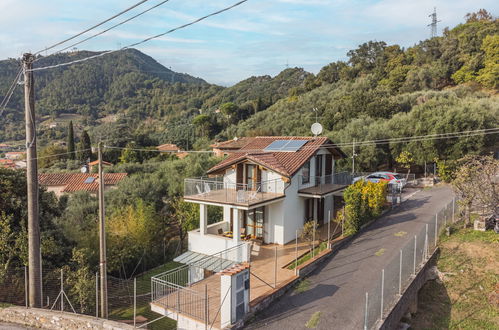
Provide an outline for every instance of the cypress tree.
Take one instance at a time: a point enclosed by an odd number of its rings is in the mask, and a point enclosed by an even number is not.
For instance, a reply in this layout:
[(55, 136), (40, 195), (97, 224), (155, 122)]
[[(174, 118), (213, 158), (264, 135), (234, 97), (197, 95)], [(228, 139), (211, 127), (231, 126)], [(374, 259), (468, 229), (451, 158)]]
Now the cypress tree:
[(79, 157), (80, 161), (85, 162), (92, 157), (91, 144), (90, 138), (87, 132), (83, 130), (79, 146)]
[(75, 149), (74, 132), (73, 125), (72, 121), (70, 121), (68, 127), (68, 137), (67, 146), (68, 158), (72, 160), (74, 160), (76, 157), (75, 153)]

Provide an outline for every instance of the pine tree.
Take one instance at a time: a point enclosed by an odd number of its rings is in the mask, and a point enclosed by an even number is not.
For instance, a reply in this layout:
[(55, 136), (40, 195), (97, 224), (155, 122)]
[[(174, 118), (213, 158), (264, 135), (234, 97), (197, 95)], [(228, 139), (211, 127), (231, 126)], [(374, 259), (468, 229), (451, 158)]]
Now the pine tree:
[(74, 132), (73, 125), (72, 121), (70, 121), (68, 127), (68, 137), (67, 146), (68, 158), (72, 160), (74, 160), (76, 157), (75, 153), (75, 149)]
[(83, 130), (79, 146), (79, 160), (83, 162), (87, 162), (87, 160), (91, 159), (92, 155), (90, 138), (87, 132)]

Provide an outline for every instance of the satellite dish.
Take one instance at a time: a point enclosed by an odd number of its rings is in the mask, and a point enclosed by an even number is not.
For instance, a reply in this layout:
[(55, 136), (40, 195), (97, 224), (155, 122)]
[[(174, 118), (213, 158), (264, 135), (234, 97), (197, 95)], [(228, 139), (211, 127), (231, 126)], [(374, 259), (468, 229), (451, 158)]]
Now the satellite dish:
[(323, 129), (321, 124), (317, 122), (313, 124), (312, 123), (311, 129), (312, 133), (316, 136), (322, 133)]
[(87, 173), (88, 169), (86, 166), (82, 166), (84, 167), (81, 167), (80, 171), (82, 172), (80, 173)]

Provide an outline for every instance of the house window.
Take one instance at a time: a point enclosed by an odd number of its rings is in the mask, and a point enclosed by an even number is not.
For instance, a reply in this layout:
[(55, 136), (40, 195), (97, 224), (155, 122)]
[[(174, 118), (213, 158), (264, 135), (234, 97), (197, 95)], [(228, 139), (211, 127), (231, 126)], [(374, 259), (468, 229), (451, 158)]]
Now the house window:
[(302, 168), (302, 184), (306, 184), (310, 182), (310, 159)]
[(245, 212), (245, 217), (246, 223), (245, 227), (246, 229), (246, 234), (251, 236), (251, 238), (262, 239), (263, 237), (264, 210), (265, 211), (264, 207), (261, 207), (246, 211)]

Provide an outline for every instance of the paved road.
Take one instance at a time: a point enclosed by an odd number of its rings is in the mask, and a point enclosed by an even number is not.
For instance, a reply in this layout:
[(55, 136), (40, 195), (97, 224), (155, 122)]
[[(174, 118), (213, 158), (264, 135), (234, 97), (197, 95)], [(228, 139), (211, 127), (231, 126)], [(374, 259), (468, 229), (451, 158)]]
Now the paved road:
[[(408, 239), (419, 233), (428, 221), (433, 218), (434, 214), (452, 200), (453, 195), (451, 189), (444, 186), (418, 192), (400, 206), (386, 214), (368, 228), (334, 257), (327, 261), (308, 278), (310, 286), (307, 291), (300, 293), (293, 292), (292, 290), (257, 316), (255, 321), (248, 325), (248, 329), (277, 329), (281, 330), (298, 329), (304, 329), (306, 324), (315, 312), (322, 312), (317, 329), (362, 329), (365, 303), (365, 292), (373, 287), (373, 281), (378, 279), (381, 271), (389, 262), (399, 254), (399, 250), (407, 243)], [(374, 254), (382, 248), (386, 250), (381, 257)], [(402, 237), (393, 235), (402, 231), (408, 233)]]

